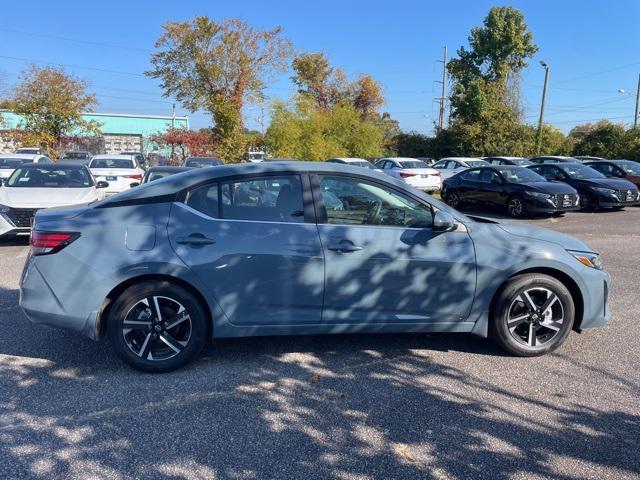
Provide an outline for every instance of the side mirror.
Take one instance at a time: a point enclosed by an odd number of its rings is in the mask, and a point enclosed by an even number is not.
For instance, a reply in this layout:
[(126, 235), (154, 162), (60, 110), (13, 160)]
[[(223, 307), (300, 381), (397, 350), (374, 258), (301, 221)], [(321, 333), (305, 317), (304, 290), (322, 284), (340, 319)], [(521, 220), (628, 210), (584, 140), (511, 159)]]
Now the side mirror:
[(131, 184), (130, 182), (130, 187), (132, 188), (140, 186), (140, 182), (132, 182)]
[(105, 181), (98, 181), (95, 187), (100, 189), (109, 187), (109, 183)]
[(452, 215), (446, 212), (438, 210), (435, 213), (433, 220), (432, 231), (443, 232), (449, 231), (453, 229), (455, 225), (455, 221)]

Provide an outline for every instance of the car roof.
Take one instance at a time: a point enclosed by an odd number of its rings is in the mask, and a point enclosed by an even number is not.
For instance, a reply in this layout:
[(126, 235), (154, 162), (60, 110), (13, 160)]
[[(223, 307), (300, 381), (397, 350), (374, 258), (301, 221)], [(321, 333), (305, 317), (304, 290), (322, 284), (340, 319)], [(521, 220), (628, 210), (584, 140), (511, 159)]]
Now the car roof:
[(328, 160), (338, 160), (346, 162), (358, 162), (367, 161), (366, 159), (355, 157), (333, 157)]
[(574, 165), (572, 166), (587, 166), (583, 163), (578, 161), (574, 162), (558, 162), (554, 163), (536, 164), (530, 165), (525, 168), (549, 166), (566, 167)]
[(193, 167), (175, 166), (169, 165), (165, 165), (163, 166), (156, 166), (152, 167), (147, 170), (149, 172), (159, 172), (157, 171), (166, 172), (173, 172), (193, 170)]
[(422, 161), (418, 159), (413, 157), (384, 157), (380, 159), (379, 160), (379, 161), (386, 160), (396, 161), (400, 162), (405, 161)]
[(95, 155), (92, 159), (92, 160), (101, 159), (117, 159), (130, 160), (134, 160), (132, 155), (118, 154), (102, 154), (98, 155)]
[[(516, 160), (524, 160), (528, 159), (524, 157), (512, 156), (491, 156), (485, 158), (486, 160), (493, 159)], [(549, 157), (545, 157), (543, 158), (547, 158)]]
[(55, 163), (26, 163), (21, 165), (20, 168), (33, 169), (56, 169), (60, 167), (63, 167), (71, 169), (85, 169), (86, 167), (82, 164), (75, 163), (71, 162), (59, 162)]
[(27, 159), (33, 159), (41, 157), (44, 157), (44, 155), (40, 154), (15, 153), (10, 153), (12, 154), (0, 154), (0, 158), (6, 158)]
[[(132, 200), (138, 200), (173, 195), (180, 191), (198, 184), (222, 178), (240, 175), (291, 173), (317, 172), (322, 173), (347, 173), (361, 176), (374, 177), (382, 181), (398, 185), (402, 188), (406, 188), (406, 183), (374, 170), (344, 164), (325, 162), (278, 161), (269, 162), (230, 164), (224, 164), (214, 168), (194, 168), (179, 175), (169, 176), (127, 191), (105, 200), (102, 205), (106, 206)], [(153, 184), (153, 188), (148, 187)]]
[(477, 157), (444, 157), (439, 160), (440, 161), (446, 160), (463, 161), (475, 161), (482, 160), (481, 158)]

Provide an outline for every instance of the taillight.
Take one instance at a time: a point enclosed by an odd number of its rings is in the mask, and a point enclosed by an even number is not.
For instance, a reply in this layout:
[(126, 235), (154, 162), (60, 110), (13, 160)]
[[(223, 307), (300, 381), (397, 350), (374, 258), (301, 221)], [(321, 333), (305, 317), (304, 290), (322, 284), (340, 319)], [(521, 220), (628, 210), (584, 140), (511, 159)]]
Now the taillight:
[(407, 178), (411, 177), (418, 176), (418, 174), (409, 173), (401, 172), (400, 175), (403, 178)]
[(141, 174), (134, 174), (130, 175), (126, 175), (123, 177), (137, 180), (142, 180), (143, 175)]
[(430, 174), (433, 176), (437, 176), (437, 177), (441, 176), (440, 172), (439, 172), (435, 171), (437, 172)]
[(31, 253), (34, 255), (43, 255), (55, 253), (61, 250), (77, 239), (80, 235), (79, 233), (71, 232), (45, 232), (33, 231), (30, 237)]

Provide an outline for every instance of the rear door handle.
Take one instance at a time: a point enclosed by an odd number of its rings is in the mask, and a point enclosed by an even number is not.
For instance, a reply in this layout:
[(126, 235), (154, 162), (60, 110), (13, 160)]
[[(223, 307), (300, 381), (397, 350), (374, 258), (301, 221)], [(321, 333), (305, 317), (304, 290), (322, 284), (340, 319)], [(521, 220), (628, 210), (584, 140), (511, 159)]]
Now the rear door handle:
[(352, 241), (344, 239), (336, 243), (332, 244), (327, 247), (329, 250), (344, 253), (349, 253), (363, 250), (363, 247), (355, 245)]
[(215, 240), (208, 238), (201, 234), (194, 234), (184, 237), (178, 237), (175, 242), (182, 245), (201, 246), (209, 245), (215, 243)]

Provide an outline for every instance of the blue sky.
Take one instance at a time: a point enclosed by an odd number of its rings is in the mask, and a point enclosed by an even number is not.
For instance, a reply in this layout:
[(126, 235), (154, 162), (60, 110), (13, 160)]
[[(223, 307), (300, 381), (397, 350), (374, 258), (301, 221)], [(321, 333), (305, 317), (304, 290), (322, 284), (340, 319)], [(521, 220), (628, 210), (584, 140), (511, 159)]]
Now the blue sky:
[[(29, 60), (68, 65), (67, 69), (89, 80), (100, 102), (97, 110), (101, 112), (171, 114), (171, 100), (163, 97), (156, 81), (146, 78), (141, 73), (149, 67), (149, 55), (165, 21), (189, 19), (196, 15), (208, 15), (216, 19), (241, 18), (259, 28), (284, 27), (284, 33), (300, 51), (323, 51), (333, 63), (354, 77), (361, 73), (373, 74), (383, 85), (387, 101), (386, 108), (404, 129), (430, 134), (437, 112), (438, 80), (441, 74), (442, 46), (447, 45), (451, 53), (466, 43), (470, 29), (480, 24), (492, 5), (511, 5), (522, 11), (540, 49), (523, 76), (522, 90), (527, 122), (537, 122), (544, 71), (537, 62), (544, 59), (551, 67), (550, 82), (545, 120), (566, 131), (579, 123), (605, 118), (630, 124), (633, 118), (634, 98), (640, 67), (640, 2), (636, 0), (555, 0), (517, 1), (498, 3), (479, 0), (453, 1), (343, 1), (325, 0), (320, 2), (210, 1), (73, 1), (33, 1), (27, 2), (4, 2), (0, 19), (0, 79), (13, 84)], [(266, 93), (272, 98), (285, 98), (293, 92), (288, 73), (270, 85)], [(256, 129), (259, 107), (247, 107), (246, 124)], [(203, 127), (211, 123), (205, 114), (197, 113), (192, 116), (192, 127)], [(187, 114), (178, 104), (178, 114)], [(632, 94), (618, 93), (619, 88)]]

